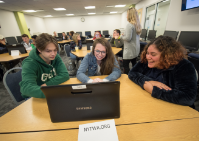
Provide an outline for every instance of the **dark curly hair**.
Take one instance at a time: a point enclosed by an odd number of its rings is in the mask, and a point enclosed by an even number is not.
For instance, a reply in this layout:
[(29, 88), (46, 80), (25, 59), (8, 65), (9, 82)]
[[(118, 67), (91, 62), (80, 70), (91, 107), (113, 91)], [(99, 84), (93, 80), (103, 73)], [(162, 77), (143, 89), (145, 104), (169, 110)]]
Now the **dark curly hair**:
[(46, 33), (44, 33), (40, 34), (36, 39), (35, 42), (36, 44), (36, 48), (40, 50), (41, 51), (45, 50), (46, 46), (50, 43), (53, 43), (56, 47), (57, 51), (58, 49), (58, 45), (57, 41), (53, 36)]
[(161, 69), (167, 69), (171, 67), (172, 66), (176, 65), (184, 58), (185, 58), (186, 53), (187, 53), (185, 48), (178, 42), (173, 39), (173, 38), (166, 36), (159, 36), (152, 41), (146, 45), (142, 53), (141, 54), (141, 63), (147, 63), (147, 61), (146, 57), (147, 51), (150, 45), (155, 45), (159, 52), (161, 52), (159, 67)]

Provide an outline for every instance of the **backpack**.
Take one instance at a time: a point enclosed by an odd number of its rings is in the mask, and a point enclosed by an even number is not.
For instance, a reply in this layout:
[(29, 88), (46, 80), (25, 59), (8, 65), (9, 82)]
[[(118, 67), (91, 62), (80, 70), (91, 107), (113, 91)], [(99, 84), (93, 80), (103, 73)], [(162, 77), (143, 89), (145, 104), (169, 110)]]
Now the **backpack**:
[(68, 59), (67, 64), (66, 62), (66, 67), (70, 76), (75, 76), (76, 74), (76, 70), (77, 72), (75, 62), (73, 59)]

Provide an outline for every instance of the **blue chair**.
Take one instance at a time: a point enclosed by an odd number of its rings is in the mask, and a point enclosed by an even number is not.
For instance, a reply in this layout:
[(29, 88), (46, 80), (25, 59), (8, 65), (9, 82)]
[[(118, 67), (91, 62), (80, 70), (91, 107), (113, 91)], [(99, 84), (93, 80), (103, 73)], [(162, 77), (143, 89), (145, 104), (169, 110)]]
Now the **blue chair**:
[[(3, 81), (4, 85), (11, 97), (17, 106), (18, 105), (19, 105), (21, 101), (25, 100), (21, 95), (20, 89), (19, 82), (22, 81), (22, 75), (21, 77), (22, 68), (20, 67), (17, 67), (13, 68), (9, 70), (4, 74)], [(18, 72), (14, 73), (10, 73), (11, 71), (15, 71), (13, 70), (19, 70)]]

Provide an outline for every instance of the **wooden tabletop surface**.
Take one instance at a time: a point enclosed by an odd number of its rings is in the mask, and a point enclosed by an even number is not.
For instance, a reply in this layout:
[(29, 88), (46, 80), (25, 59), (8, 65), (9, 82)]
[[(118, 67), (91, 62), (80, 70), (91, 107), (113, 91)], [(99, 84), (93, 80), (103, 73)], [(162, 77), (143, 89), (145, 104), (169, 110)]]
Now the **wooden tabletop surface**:
[[(93, 40), (93, 38), (88, 38), (90, 39), (85, 39), (88, 40)], [(106, 38), (104, 39), (110, 40), (110, 38)]]
[(15, 56), (8, 55), (10, 54), (8, 53), (0, 54), (0, 62), (6, 62), (19, 59), (24, 58), (29, 56), (29, 52), (30, 52), (28, 49), (27, 53)]
[[(87, 54), (91, 52), (91, 50), (87, 50), (87, 47), (82, 47), (82, 49), (81, 50), (77, 50), (76, 52), (71, 51), (72, 54), (77, 55), (75, 56), (82, 58), (80, 57), (85, 57)], [(112, 50), (114, 54), (116, 54), (123, 49), (121, 48), (112, 47)]]
[[(170, 120), (192, 118), (199, 117), (199, 112), (187, 106), (183, 106), (170, 103), (151, 97), (152, 96), (130, 80), (129, 80), (127, 75), (123, 74), (118, 80), (120, 83), (120, 110), (121, 114), (120, 118), (116, 119), (115, 120), (116, 125), (120, 125), (136, 123), (152, 122)], [(103, 120), (92, 120), (86, 121), (70, 122), (52, 123), (49, 114), (46, 99), (36, 98), (31, 98), (17, 107), (0, 118), (0, 133), (12, 132), (35, 131), (47, 130), (62, 129), (78, 128), (80, 124), (84, 124)], [(69, 78), (71, 79), (62, 84), (80, 84), (81, 82), (75, 78)], [(105, 76), (96, 76), (100, 78), (105, 78)], [(96, 78), (95, 76), (90, 78)]]
[[(199, 118), (195, 118), (193, 119), (187, 119), (170, 121), (158, 122), (139, 124), (116, 126), (116, 128), (118, 136), (119, 141), (199, 141)], [(55, 131), (33, 132), (24, 133), (6, 134), (0, 134), (0, 139), (3, 141), (36, 141), (77, 141), (78, 139), (78, 134), (79, 130), (78, 129), (74, 129), (72, 130), (61, 130)]]
[(59, 44), (67, 43), (72, 41), (74, 40), (61, 40), (63, 41), (58, 41)]

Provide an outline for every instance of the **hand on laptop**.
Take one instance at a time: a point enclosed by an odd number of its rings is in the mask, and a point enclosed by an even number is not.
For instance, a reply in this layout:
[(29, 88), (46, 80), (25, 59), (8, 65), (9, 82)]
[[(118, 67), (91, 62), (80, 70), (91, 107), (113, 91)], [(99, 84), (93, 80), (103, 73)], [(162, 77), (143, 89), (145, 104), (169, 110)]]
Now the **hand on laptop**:
[(99, 78), (93, 79), (93, 82), (91, 83), (102, 82), (103, 82), (103, 80)]
[(45, 83), (40, 86), (47, 86)]

